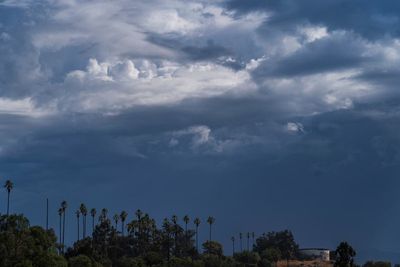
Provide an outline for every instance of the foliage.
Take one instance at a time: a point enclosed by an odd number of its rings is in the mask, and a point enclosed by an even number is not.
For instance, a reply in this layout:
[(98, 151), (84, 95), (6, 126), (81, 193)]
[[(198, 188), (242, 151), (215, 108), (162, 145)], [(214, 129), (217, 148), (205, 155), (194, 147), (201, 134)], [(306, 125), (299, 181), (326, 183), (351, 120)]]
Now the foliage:
[(73, 257), (68, 260), (68, 263), (69, 267), (93, 267), (92, 262), (90, 258), (84, 255), (78, 255), (80, 256)]
[(63, 267), (67, 266), (66, 261), (61, 257), (56, 254), (56, 238), (53, 231), (46, 231), (40, 227), (36, 226), (30, 227), (28, 219), (27, 219), (21, 215), (16, 215), (6, 216), (4, 215), (0, 217), (0, 266), (4, 267), (27, 266), (41, 266)]
[(362, 266), (365, 267), (391, 267), (391, 263), (390, 262), (380, 261), (368, 261)]
[(223, 254), (223, 249), (221, 244), (215, 241), (208, 241), (204, 243), (203, 244), (203, 249), (205, 254), (209, 254), (218, 256), (222, 256)]
[(354, 266), (354, 258), (356, 254), (355, 250), (346, 242), (341, 242), (337, 248), (335, 252), (336, 260), (334, 266), (337, 267), (350, 267)]
[(256, 239), (256, 244), (254, 250), (260, 254), (262, 254), (267, 249), (274, 249), (273, 255), (269, 255), (273, 260), (271, 261), (275, 261), (276, 257), (280, 254), (279, 258), (288, 259), (293, 259), (297, 255), (298, 249), (298, 245), (295, 241), (292, 232), (288, 230), (277, 232), (270, 232), (266, 234), (264, 233), (263, 235)]
[(238, 262), (246, 265), (247, 266), (257, 266), (261, 259), (259, 254), (256, 252), (245, 251), (243, 252), (234, 254), (234, 259)]

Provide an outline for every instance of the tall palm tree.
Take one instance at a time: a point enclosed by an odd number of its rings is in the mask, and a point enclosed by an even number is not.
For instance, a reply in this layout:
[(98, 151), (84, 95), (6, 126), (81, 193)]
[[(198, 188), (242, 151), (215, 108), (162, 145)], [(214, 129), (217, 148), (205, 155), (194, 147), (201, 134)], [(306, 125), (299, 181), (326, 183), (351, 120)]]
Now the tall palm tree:
[(60, 244), (59, 249), (59, 253), (61, 254), (62, 237), (62, 216), (63, 212), (62, 208), (59, 208), (58, 212), (59, 218), (59, 246)]
[(174, 241), (175, 255), (176, 257), (177, 249), (177, 243), (178, 227), (177, 228), (178, 217), (175, 215), (173, 215), (171, 219), (172, 222), (174, 227)]
[(8, 194), (7, 203), (7, 216), (9, 216), (10, 196), (11, 191), (13, 188), (13, 183), (9, 180), (8, 179), (5, 183), (4, 188), (6, 188)]
[(212, 226), (215, 222), (215, 218), (211, 216), (209, 216), (207, 220), (207, 224), (208, 223), (210, 228), (209, 229), (209, 241), (213, 240), (212, 239)]
[(185, 223), (185, 233), (187, 237), (187, 227), (190, 220), (189, 216), (187, 215), (186, 214), (183, 218), (183, 220)]
[(188, 224), (190, 220), (189, 216), (187, 215), (186, 214), (183, 218), (183, 220), (185, 224), (185, 244), (187, 247), (188, 243)]
[(121, 228), (122, 236), (124, 236), (124, 232), (125, 222), (128, 215), (126, 211), (122, 211), (120, 215), (121, 223)]
[(76, 211), (77, 223), (77, 241), (79, 241), (80, 236), (79, 231), (80, 233), (79, 229), (80, 231), (79, 227), (80, 229), (79, 225), (80, 227), (80, 219), (79, 221), (80, 217), (80, 213), (81, 213), (79, 209)]
[(199, 218), (195, 218), (194, 221), (194, 223), (196, 227), (196, 249), (198, 253), (198, 229), (201, 222)]
[(232, 255), (236, 254), (235, 253), (235, 237), (233, 236), (231, 237), (233, 253)]
[(239, 233), (240, 244), (240, 248), (241, 252), (243, 252), (242, 241), (242, 233)]
[(255, 241), (255, 232), (252, 232), (252, 249), (254, 249)]
[(106, 221), (108, 217), (107, 214), (108, 214), (108, 210), (105, 208), (104, 207), (101, 211), (101, 213), (99, 217), (99, 220), (102, 222)]
[(247, 251), (249, 251), (249, 246), (250, 234), (251, 233), (247, 232)]
[(115, 223), (115, 226), (116, 232), (118, 227), (119, 216), (120, 215), (116, 214), (113, 216), (113, 219)]
[(86, 225), (87, 212), (87, 208), (84, 203), (81, 203), (80, 205), (80, 209), (79, 209), (82, 215), (82, 230), (83, 240), (86, 236), (86, 227), (87, 223)]
[(62, 252), (64, 253), (65, 237), (65, 222), (66, 210), (68, 205), (66, 201), (64, 200), (63, 202), (62, 200), (61, 207), (63, 215), (63, 225), (62, 229), (63, 227), (62, 240)]
[(97, 212), (95, 208), (92, 208), (90, 211), (90, 212), (92, 219), (92, 234), (94, 231), (95, 221), (95, 217)]
[(138, 226), (138, 230), (140, 236), (141, 230), (141, 221), (143, 214), (143, 212), (139, 209), (135, 212), (136, 218), (137, 216)]

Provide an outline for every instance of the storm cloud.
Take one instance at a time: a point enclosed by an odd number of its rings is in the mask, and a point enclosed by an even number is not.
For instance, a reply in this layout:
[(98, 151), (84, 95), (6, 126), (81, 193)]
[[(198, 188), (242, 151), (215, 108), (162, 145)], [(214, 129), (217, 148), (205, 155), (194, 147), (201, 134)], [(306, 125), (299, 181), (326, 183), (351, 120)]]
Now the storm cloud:
[(119, 0), (79, 1), (62, 0), (18, 1), (7, 0), (0, 3), (0, 179), (11, 179), (16, 183), (11, 210), (26, 213), (34, 223), (43, 224), (43, 204), (46, 197), (51, 199), (52, 223), (55, 227), (57, 205), (65, 198), (73, 208), (83, 201), (90, 207), (108, 207), (111, 212), (126, 209), (130, 214), (139, 207), (160, 220), (172, 214), (216, 217), (216, 236), (225, 245), (229, 244), (230, 236), (238, 232), (292, 229), (301, 245), (334, 248), (340, 240), (349, 240), (360, 252), (360, 260), (386, 257), (399, 262), (400, 255), (392, 252), (400, 250), (395, 233), (400, 222), (397, 194), (400, 155), (398, 74), (400, 54), (399, 25), (400, 4), (395, 1), (339, 1), (295, 0), (273, 1), (202, 0), (140, 1)]

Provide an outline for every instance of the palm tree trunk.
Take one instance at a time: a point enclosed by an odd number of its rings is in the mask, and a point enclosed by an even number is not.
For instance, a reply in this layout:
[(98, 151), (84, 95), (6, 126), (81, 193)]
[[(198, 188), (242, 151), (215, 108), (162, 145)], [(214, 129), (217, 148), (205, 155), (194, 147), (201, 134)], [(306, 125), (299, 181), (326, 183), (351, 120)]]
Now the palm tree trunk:
[(196, 249), (198, 253), (198, 226), (196, 226)]
[(61, 250), (62, 238), (62, 216), (63, 215), (59, 214), (59, 245), (60, 245), (59, 249), (59, 253), (61, 254)]
[(9, 216), (9, 209), (10, 195), (10, 191), (8, 191), (8, 195), (7, 206), (7, 216)]
[(83, 214), (82, 216), (82, 239), (84, 239), (85, 233), (85, 219)]
[(212, 226), (210, 223), (209, 236), (209, 240), (211, 243), (212, 230)]
[(79, 230), (80, 226), (80, 221), (78, 216), (77, 219), (77, 241), (79, 241), (80, 235), (80, 230), (79, 232), (80, 228)]
[(96, 217), (92, 216), (92, 236), (94, 232), (95, 222), (94, 223), (95, 218)]
[(64, 254), (65, 250), (64, 248), (65, 242), (65, 210), (63, 213), (63, 225), (62, 229), (63, 227), (62, 242), (62, 251)]
[(48, 217), (49, 209), (49, 202), (47, 197), (46, 202), (46, 231), (48, 231), (49, 223), (49, 215)]

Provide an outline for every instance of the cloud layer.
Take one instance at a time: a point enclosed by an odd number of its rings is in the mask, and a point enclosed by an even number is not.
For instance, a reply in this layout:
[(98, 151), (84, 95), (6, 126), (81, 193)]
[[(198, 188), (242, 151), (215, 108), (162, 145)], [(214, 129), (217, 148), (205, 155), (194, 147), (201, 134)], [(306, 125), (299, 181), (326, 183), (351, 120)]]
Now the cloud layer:
[[(400, 157), (398, 149), (399, 94), (397, 89), (400, 73), (399, 4), (393, 0), (366, 3), (362, 1), (228, 0), (157, 0), (141, 1), (119, 0), (56, 0), (22, 1), (4, 0), (0, 5), (0, 177), (11, 177), (17, 183), (15, 208), (28, 210), (35, 222), (42, 222), (37, 212), (40, 199), (47, 195), (56, 201), (69, 196), (73, 205), (82, 201), (93, 202), (89, 205), (119, 207), (120, 203), (134, 203), (160, 217), (173, 213), (197, 212), (204, 217), (212, 213), (228, 228), (218, 234), (222, 241), (233, 233), (253, 227), (258, 231), (265, 230), (265, 225), (294, 228), (304, 245), (333, 247), (341, 239), (349, 239), (364, 249), (366, 255), (377, 255), (377, 248), (390, 251), (400, 248), (390, 233), (400, 222), (400, 217), (390, 212), (400, 206), (394, 198)], [(238, 217), (236, 212), (255, 218), (252, 225), (244, 219), (230, 225), (229, 220)], [(371, 210), (391, 223), (384, 224), (370, 218)], [(360, 216), (345, 225), (335, 218), (356, 215)], [(121, 192), (114, 200), (106, 203), (101, 196)], [(76, 192), (76, 186), (93, 189)], [(370, 195), (381, 196), (375, 203)], [(149, 195), (157, 195), (158, 199), (148, 200)], [(359, 218), (365, 221), (360, 228)], [(294, 202), (303, 208), (293, 207)], [(311, 228), (317, 221), (320, 226)], [(383, 212), (381, 206), (389, 207)]]

